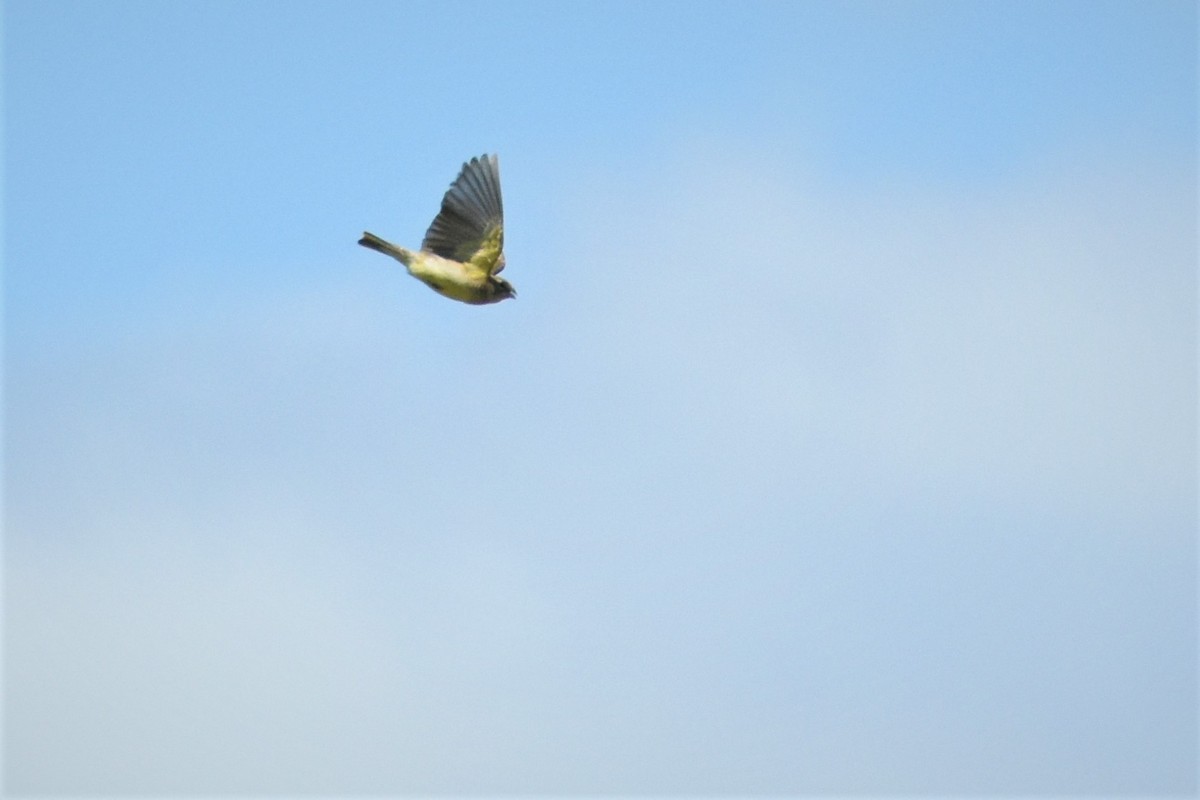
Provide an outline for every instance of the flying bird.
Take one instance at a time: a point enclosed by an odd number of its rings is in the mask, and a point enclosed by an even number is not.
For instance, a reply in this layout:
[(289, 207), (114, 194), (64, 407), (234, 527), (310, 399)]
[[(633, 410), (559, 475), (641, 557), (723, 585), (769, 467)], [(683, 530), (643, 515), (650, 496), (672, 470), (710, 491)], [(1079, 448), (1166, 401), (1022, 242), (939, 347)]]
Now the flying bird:
[(517, 295), (513, 286), (499, 275), (506, 265), (503, 250), (503, 213), (497, 155), (485, 155), (466, 162), (443, 198), (440, 211), (431, 224), (418, 252), (392, 244), (369, 232), (364, 233), (358, 244), (390, 256), (404, 264), (409, 273), (443, 296), (466, 303), (479, 305), (494, 303)]

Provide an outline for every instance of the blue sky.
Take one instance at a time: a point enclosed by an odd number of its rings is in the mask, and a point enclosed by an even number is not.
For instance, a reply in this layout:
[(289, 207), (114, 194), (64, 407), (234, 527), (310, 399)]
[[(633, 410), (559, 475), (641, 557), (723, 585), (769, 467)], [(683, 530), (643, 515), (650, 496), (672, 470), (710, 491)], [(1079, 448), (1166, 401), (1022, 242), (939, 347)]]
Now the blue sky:
[[(4, 789), (12, 795), (553, 794), (1194, 794), (1197, 788), (1196, 5), (1192, 3), (8, 3), (4, 7)], [(483, 152), (500, 153), (512, 302), (478, 309), (447, 302), (355, 242), (363, 229), (415, 246), (462, 161)]]

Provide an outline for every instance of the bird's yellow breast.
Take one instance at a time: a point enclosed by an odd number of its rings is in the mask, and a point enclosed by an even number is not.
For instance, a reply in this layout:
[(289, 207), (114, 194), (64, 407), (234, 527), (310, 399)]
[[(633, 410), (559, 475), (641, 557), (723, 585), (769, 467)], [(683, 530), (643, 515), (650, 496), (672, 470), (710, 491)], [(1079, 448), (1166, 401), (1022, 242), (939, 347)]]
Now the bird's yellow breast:
[(418, 252), (407, 266), (409, 273), (443, 295), (463, 302), (475, 304), (488, 301), (492, 294), (486, 271), (472, 265), (444, 258), (428, 252)]

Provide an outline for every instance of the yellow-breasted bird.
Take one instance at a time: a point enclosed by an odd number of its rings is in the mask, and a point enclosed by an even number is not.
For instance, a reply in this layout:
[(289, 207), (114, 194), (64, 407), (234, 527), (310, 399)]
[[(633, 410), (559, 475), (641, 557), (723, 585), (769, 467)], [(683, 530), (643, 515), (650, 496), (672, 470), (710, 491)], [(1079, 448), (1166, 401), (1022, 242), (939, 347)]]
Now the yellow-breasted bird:
[(499, 177), (498, 158), (494, 155), (485, 155), (466, 162), (443, 198), (440, 211), (431, 224), (418, 252), (394, 245), (369, 232), (364, 232), (359, 244), (395, 258), (407, 267), (408, 272), (445, 297), (471, 304), (486, 304), (498, 302), (517, 295), (512, 285), (497, 275), (504, 269), (503, 240), (503, 211)]

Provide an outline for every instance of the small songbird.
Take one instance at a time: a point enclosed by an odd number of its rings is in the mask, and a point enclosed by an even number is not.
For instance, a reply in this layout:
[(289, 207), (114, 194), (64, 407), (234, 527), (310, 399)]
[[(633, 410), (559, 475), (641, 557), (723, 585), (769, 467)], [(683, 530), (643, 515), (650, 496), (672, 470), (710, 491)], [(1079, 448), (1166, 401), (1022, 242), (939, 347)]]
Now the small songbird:
[(504, 269), (503, 240), (503, 212), (497, 156), (485, 155), (467, 162), (444, 196), (440, 211), (431, 224), (418, 252), (394, 245), (366, 231), (358, 244), (390, 256), (404, 264), (409, 273), (445, 297), (476, 305), (495, 303), (517, 295), (512, 285), (497, 275)]

